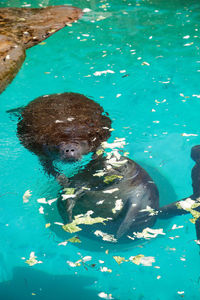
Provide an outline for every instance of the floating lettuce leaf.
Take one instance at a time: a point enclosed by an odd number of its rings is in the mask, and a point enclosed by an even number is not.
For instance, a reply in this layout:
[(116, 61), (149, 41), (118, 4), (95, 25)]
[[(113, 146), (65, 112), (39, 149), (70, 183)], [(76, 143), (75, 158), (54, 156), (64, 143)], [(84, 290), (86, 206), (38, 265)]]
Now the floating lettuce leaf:
[(194, 225), (196, 222), (198, 218), (199, 220), (200, 216), (200, 212), (199, 212), (195, 210), (191, 210), (190, 212), (194, 218), (190, 219), (190, 220)]
[(141, 259), (145, 256), (143, 255), (140, 254), (140, 255), (133, 256), (129, 258), (129, 262), (130, 261), (135, 264), (138, 265), (142, 264), (141, 263)]
[(64, 188), (63, 191), (64, 191), (66, 195), (73, 195), (75, 192), (75, 188)]
[(152, 266), (152, 263), (155, 262), (155, 258), (151, 256), (145, 257), (144, 255), (140, 254), (138, 255), (129, 257), (129, 259), (127, 260), (123, 257), (117, 256), (113, 256), (113, 257), (118, 264), (121, 264), (123, 262), (129, 262), (129, 261), (137, 265), (143, 264), (141, 265), (146, 266)]
[(155, 262), (155, 258), (151, 256), (147, 257), (144, 257), (146, 256), (140, 254), (140, 255), (133, 256), (129, 258), (129, 262), (130, 261), (135, 264), (138, 265), (142, 264), (144, 266), (152, 266), (152, 262), (153, 263)]
[(112, 294), (108, 294), (103, 292), (101, 292), (97, 295), (101, 298), (106, 299), (114, 299), (112, 296)]
[(117, 175), (109, 175), (111, 176), (107, 176), (104, 178), (104, 182), (107, 184), (108, 184), (112, 182), (116, 179), (119, 178), (119, 179), (123, 178), (123, 176)]
[(104, 150), (102, 149), (100, 149), (96, 151), (96, 154), (99, 156), (103, 154), (104, 152)]
[(73, 237), (67, 240), (68, 241), (72, 243), (81, 243), (81, 241), (78, 237), (74, 236), (76, 237)]
[(115, 206), (112, 210), (112, 211), (114, 214), (118, 211), (120, 211), (123, 207), (123, 203), (122, 199), (117, 199), (115, 202)]
[(42, 261), (38, 261), (36, 258), (38, 257), (35, 256), (35, 252), (31, 252), (30, 255), (29, 259), (25, 261), (29, 266), (32, 266), (39, 263), (42, 263)]
[(118, 264), (122, 264), (120, 263), (125, 262), (128, 261), (124, 259), (126, 258), (119, 256), (113, 256), (113, 257)]
[(67, 224), (62, 226), (62, 227), (66, 232), (73, 233), (83, 230), (81, 228), (77, 226), (72, 222), (72, 223)]
[(32, 195), (30, 190), (28, 190), (24, 193), (23, 198), (23, 203), (25, 203), (29, 202), (29, 199)]
[(97, 230), (93, 233), (97, 236), (103, 237), (102, 238), (102, 240), (112, 242), (117, 242), (117, 240), (114, 236), (114, 235), (102, 232), (103, 231)]
[(159, 214), (157, 213), (159, 212), (149, 206), (146, 206), (146, 208), (139, 211), (142, 212), (149, 212), (149, 215), (152, 216)]
[(200, 206), (200, 201), (199, 197), (196, 201), (189, 198), (185, 199), (187, 200), (179, 201), (177, 204), (178, 209), (183, 209), (191, 213), (194, 218), (190, 219), (190, 220), (194, 225), (195, 223), (200, 217), (200, 212), (194, 209)]
[(142, 230), (144, 231), (141, 232), (135, 232), (133, 233), (135, 237), (139, 238), (143, 238), (148, 239), (157, 237), (157, 235), (165, 235), (165, 233), (164, 233), (162, 228), (160, 229), (156, 229), (148, 228), (148, 227)]
[(83, 215), (83, 214), (76, 216), (75, 217), (73, 221), (73, 222), (70, 223), (62, 226), (63, 229), (68, 232), (71, 233), (77, 232), (82, 230), (81, 228), (76, 225), (79, 225), (83, 224), (86, 225), (92, 225), (98, 223), (105, 223), (103, 222), (109, 220), (101, 217), (98, 217), (92, 218), (90, 215), (94, 212), (90, 211)]

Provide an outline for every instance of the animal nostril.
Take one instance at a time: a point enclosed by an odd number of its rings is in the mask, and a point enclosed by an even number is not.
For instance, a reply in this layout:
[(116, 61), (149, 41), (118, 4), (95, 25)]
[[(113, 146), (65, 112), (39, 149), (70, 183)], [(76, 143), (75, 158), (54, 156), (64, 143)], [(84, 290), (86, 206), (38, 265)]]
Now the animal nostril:
[(69, 152), (68, 148), (67, 150), (66, 148), (66, 152)]
[(71, 149), (71, 152), (74, 152), (74, 149)]

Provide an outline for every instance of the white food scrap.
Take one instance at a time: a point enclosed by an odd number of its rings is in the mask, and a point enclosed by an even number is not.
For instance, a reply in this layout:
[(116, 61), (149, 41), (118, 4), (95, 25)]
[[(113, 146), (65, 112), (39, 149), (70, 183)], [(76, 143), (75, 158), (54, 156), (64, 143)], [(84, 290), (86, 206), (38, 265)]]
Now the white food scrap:
[(29, 259), (24, 262), (26, 263), (30, 266), (34, 266), (32, 265), (43, 263), (42, 261), (38, 261), (36, 258), (38, 257), (35, 256), (35, 252), (31, 252), (30, 255)]
[(32, 191), (28, 190), (24, 193), (23, 198), (23, 203), (28, 203), (31, 196), (32, 196), (31, 192), (32, 194)]

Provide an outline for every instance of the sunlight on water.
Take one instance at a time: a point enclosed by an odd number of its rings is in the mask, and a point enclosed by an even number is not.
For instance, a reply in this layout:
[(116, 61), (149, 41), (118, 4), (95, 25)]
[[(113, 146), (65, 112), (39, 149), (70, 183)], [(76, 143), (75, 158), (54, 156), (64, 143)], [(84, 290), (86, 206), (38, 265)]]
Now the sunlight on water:
[[(88, 10), (77, 23), (58, 32), (44, 42), (28, 50), (25, 62), (14, 80), (0, 96), (1, 105), (0, 110), (0, 155), (1, 173), (0, 178), (1, 192), (0, 219), (1, 233), (0, 256), (0, 299), (74, 299), (128, 299), (148, 300), (191, 299), (196, 300), (200, 298), (199, 249), (195, 242), (196, 237), (195, 228), (188, 215), (157, 221), (154, 228), (162, 228), (166, 235), (138, 243), (123, 245), (94, 242), (79, 234), (82, 243), (59, 244), (73, 235), (67, 235), (59, 224), (63, 222), (57, 210), (56, 201), (50, 205), (41, 203), (38, 199), (52, 200), (58, 198), (59, 186), (53, 178), (49, 179), (44, 173), (36, 156), (27, 151), (20, 143), (16, 135), (16, 121), (7, 114), (7, 110), (22, 106), (39, 96), (55, 93), (72, 92), (81, 93), (96, 101), (109, 113), (114, 130), (108, 142), (113, 142), (116, 137), (125, 138), (127, 144), (124, 149), (128, 155), (146, 169), (156, 183), (160, 194), (160, 205), (165, 205), (188, 196), (192, 194), (191, 179), (191, 170), (194, 164), (190, 156), (191, 147), (199, 144), (200, 78), (199, 22), (200, 4), (194, 0), (173, 0), (168, 1), (156, 0), (132, 0), (92, 1), (71, 0), (70, 4)], [(63, 1), (35, 1), (0, 0), (0, 7), (9, 6), (27, 6), (38, 7), (49, 5), (67, 4)], [(151, 266), (136, 265), (130, 261), (125, 261), (118, 265), (112, 256), (120, 256), (126, 259), (140, 254), (156, 259)], [(35, 260), (40, 263), (30, 266), (25, 263), (29, 258), (35, 252)], [(23, 203), (23, 196), (26, 190), (32, 191), (28, 203)], [(182, 228), (171, 230), (174, 223)]]

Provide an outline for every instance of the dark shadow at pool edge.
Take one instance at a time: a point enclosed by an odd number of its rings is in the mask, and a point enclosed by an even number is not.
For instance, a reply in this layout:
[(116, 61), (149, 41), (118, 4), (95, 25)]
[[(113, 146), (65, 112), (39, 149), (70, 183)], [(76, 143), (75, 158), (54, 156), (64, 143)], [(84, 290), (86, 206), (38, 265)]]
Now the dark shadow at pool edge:
[[(13, 279), (2, 283), (0, 283), (0, 299), (5, 300), (15, 300), (19, 299), (26, 300), (32, 299), (53, 300), (57, 299), (62, 300), (70, 299), (77, 300), (81, 300), (90, 299), (94, 300), (99, 299), (98, 295), (98, 291), (96, 292), (86, 288), (96, 281), (96, 278), (92, 277), (87, 277), (76, 275), (51, 275), (42, 271), (36, 270), (32, 268), (26, 268), (18, 267), (13, 269)], [(37, 295), (32, 295), (33, 292)]]

